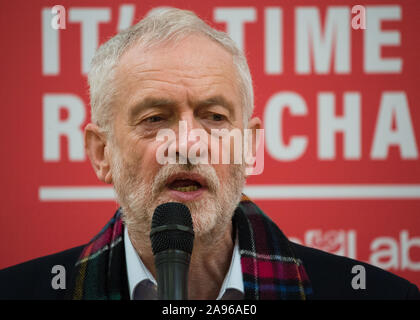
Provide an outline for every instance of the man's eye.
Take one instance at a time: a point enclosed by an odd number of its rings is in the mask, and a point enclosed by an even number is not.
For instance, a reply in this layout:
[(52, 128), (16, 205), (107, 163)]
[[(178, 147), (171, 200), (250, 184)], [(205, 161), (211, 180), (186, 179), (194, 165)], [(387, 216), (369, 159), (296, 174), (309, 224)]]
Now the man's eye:
[(145, 119), (144, 121), (148, 123), (155, 123), (160, 121), (164, 119), (160, 116), (156, 116), (158, 115), (154, 116), (151, 116)]
[(221, 114), (212, 114), (210, 118), (211, 118), (211, 120), (219, 122), (219, 121), (223, 121), (227, 119), (226, 116), (225, 116)]

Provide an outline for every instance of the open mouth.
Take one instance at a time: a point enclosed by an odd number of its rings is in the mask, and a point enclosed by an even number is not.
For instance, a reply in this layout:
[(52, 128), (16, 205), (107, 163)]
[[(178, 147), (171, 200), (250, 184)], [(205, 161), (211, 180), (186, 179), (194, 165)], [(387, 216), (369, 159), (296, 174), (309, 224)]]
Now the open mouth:
[(198, 191), (207, 188), (206, 178), (205, 180), (201, 175), (189, 173), (179, 173), (170, 177), (167, 182), (167, 187), (172, 190), (180, 192), (185, 192), (185, 193)]
[(182, 192), (191, 192), (199, 190), (202, 187), (200, 183), (196, 181), (188, 179), (182, 180), (184, 179), (177, 179), (168, 186), (170, 189)]

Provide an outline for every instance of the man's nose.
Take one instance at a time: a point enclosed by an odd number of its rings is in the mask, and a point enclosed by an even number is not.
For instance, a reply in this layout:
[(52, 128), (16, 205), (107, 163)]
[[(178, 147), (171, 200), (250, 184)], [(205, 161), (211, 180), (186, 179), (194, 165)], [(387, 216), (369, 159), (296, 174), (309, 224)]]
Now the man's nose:
[(178, 123), (177, 134), (176, 154), (180, 158), (178, 163), (191, 163), (196, 164), (199, 158), (203, 157), (207, 157), (208, 151), (208, 138), (206, 132), (198, 120), (194, 116), (192, 113), (185, 113), (181, 115)]

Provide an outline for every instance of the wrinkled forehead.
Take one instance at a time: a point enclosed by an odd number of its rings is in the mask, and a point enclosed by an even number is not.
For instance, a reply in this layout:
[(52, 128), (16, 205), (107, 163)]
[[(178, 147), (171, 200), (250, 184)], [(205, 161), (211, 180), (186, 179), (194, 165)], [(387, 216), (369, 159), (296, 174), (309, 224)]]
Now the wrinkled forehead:
[(204, 53), (203, 58), (209, 55), (209, 50), (216, 52), (220, 55), (224, 55), (226, 59), (233, 63), (232, 54), (219, 43), (203, 34), (195, 33), (175, 35), (165, 40), (157, 39), (149, 39), (146, 37), (141, 37), (124, 51), (120, 58), (120, 62), (137, 53), (140, 55), (147, 55), (148, 53), (161, 52), (165, 52), (169, 54), (177, 52), (183, 49), (190, 52), (191, 56), (199, 56)]
[(172, 71), (182, 71), (188, 77), (200, 79), (210, 75), (222, 77), (232, 82), (232, 86), (237, 87), (238, 83), (236, 70), (232, 54), (219, 44), (202, 35), (191, 35), (185, 37), (178, 41), (174, 39), (152, 45), (146, 46), (140, 42), (129, 48), (121, 57), (116, 69), (116, 80), (121, 84), (130, 85), (135, 83), (146, 76), (152, 76), (154, 72), (158, 72), (166, 69), (168, 73)]

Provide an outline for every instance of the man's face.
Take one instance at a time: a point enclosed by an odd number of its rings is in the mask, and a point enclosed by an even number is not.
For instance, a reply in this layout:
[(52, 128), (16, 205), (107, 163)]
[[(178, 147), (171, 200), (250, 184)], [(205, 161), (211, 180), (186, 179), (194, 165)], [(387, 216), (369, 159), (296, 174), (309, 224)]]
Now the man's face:
[[(239, 201), (245, 180), (244, 165), (224, 164), (211, 164), (212, 144), (211, 129), (243, 129), (243, 110), (232, 56), (220, 46), (201, 36), (190, 36), (180, 42), (157, 46), (147, 50), (138, 45), (131, 48), (121, 57), (117, 70), (116, 77), (119, 93), (114, 106), (113, 140), (111, 144), (112, 161), (111, 166), (112, 178), (119, 202), (122, 206), (127, 227), (133, 231), (148, 232), (154, 210), (160, 204), (172, 201), (184, 203), (190, 208), (196, 237), (214, 237), (228, 226), (234, 209)], [(193, 141), (179, 143), (179, 121), (186, 123), (188, 133), (193, 129), (204, 129), (209, 138), (206, 150), (208, 154), (209, 164), (172, 164), (160, 165), (156, 159), (157, 149), (165, 143), (156, 139), (159, 129), (172, 129), (177, 137), (176, 150), (180, 157), (188, 155), (181, 152), (188, 150), (194, 145)]]

